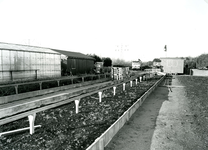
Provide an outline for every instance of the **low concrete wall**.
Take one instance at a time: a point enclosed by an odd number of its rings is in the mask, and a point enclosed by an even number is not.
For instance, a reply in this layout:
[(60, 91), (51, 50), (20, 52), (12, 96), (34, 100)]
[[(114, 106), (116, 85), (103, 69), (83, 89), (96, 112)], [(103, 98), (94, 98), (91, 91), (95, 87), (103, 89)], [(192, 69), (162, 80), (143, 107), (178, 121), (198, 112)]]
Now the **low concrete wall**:
[(191, 69), (192, 75), (195, 76), (208, 76), (208, 70), (203, 70), (195, 69)]
[(107, 146), (107, 145), (116, 134), (130, 118), (134, 113), (142, 104), (144, 101), (160, 83), (164, 80), (164, 75), (160, 80), (155, 83), (152, 87), (139, 98), (128, 110), (124, 112), (122, 116), (113, 124), (99, 137), (85, 150), (104, 150), (104, 147)]

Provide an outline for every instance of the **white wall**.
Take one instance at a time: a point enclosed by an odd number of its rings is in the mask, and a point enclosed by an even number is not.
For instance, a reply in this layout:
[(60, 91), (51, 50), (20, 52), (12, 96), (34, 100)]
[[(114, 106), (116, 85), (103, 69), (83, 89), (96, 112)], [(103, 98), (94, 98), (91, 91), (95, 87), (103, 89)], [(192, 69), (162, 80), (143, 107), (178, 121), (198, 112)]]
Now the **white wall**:
[(183, 59), (171, 58), (160, 58), (161, 62), (161, 64), (163, 67), (164, 72), (169, 73), (183, 73), (184, 71), (184, 61)]
[(141, 63), (139, 62), (132, 62), (132, 69), (136, 68), (134, 69), (140, 69)]
[(193, 72), (193, 76), (208, 76), (208, 70), (202, 70), (196, 69), (192, 69)]

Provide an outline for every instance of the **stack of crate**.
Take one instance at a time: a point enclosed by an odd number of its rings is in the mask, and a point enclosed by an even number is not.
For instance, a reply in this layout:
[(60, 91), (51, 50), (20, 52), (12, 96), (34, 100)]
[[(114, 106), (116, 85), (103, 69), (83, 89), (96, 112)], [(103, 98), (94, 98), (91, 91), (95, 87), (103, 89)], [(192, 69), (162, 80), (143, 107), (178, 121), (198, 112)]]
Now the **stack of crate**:
[(111, 77), (115, 80), (122, 80), (126, 78), (127, 78), (129, 71), (129, 67), (112, 67), (111, 70)]

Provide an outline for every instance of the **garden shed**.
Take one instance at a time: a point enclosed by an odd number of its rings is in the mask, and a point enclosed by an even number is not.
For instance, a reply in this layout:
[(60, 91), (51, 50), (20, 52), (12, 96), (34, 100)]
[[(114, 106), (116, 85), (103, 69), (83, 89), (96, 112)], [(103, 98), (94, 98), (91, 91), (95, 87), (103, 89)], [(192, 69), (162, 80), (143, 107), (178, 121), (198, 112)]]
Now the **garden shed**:
[(61, 50), (51, 49), (53, 50), (67, 56), (67, 67), (68, 73), (70, 72), (73, 74), (71, 75), (83, 74), (93, 72), (94, 66), (95, 68), (94, 63), (95, 59), (94, 58), (83, 54), (78, 52), (65, 51)]
[(161, 62), (161, 66), (163, 66), (163, 71), (167, 73), (175, 74), (179, 74), (180, 72), (180, 74), (184, 72), (184, 59), (180, 58), (173, 58), (167, 57), (165, 58), (160, 58)]
[(0, 42), (0, 83), (3, 82), (21, 80), (36, 79), (52, 77), (60, 77), (61, 75), (61, 54), (48, 48), (39, 47), (35, 46), (22, 45), (18, 44), (4, 43)]

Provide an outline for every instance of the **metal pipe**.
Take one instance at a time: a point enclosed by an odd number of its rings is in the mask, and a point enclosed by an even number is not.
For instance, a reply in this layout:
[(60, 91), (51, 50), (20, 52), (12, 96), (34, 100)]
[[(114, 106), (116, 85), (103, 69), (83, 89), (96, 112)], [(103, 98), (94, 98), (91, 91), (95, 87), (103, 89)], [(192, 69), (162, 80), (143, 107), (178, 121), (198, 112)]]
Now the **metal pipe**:
[[(13, 133), (22, 131), (27, 130), (31, 129), (29, 128), (31, 127), (25, 127), (27, 128), (15, 129), (17, 130), (8, 131), (0, 133), (0, 136), (8, 134), (12, 134)], [(34, 128), (42, 127), (40, 126), (42, 125), (38, 125), (34, 126)]]

